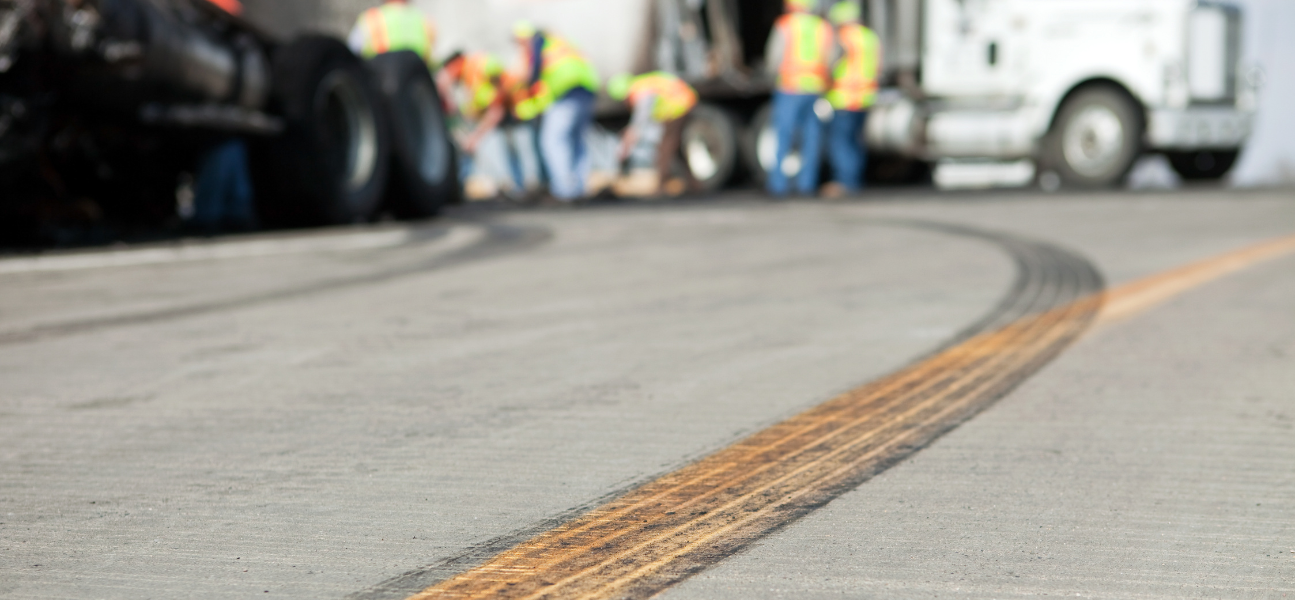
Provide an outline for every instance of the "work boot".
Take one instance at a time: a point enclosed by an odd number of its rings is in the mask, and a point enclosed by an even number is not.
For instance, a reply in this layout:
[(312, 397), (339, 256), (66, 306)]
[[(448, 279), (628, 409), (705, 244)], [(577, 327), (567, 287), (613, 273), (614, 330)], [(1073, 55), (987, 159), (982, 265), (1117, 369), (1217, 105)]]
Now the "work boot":
[(824, 199), (836, 201), (842, 199), (849, 194), (849, 190), (841, 184), (836, 182), (830, 182), (822, 187), (820, 194)]

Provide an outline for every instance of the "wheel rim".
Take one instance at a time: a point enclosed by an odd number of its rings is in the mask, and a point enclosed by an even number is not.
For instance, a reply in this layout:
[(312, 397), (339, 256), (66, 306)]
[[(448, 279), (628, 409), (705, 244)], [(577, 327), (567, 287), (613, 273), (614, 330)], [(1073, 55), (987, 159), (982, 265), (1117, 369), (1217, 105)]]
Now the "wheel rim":
[(1112, 169), (1118, 165), (1123, 155), (1126, 138), (1125, 127), (1118, 114), (1107, 106), (1089, 106), (1084, 108), (1070, 120), (1064, 132), (1063, 143), (1063, 150), (1068, 165), (1079, 174), (1090, 177), (1101, 177), (1109, 175)]
[(718, 128), (706, 122), (695, 121), (688, 125), (684, 137), (684, 153), (690, 169), (694, 177), (701, 181), (708, 181), (717, 176), (720, 171), (720, 149), (722, 142)]
[(354, 192), (366, 186), (372, 178), (376, 168), (378, 149), (378, 132), (373, 111), (358, 82), (346, 71), (335, 71), (326, 77), (321, 86), (316, 102), (324, 121), (324, 131), (332, 148), (337, 148), (339, 165), (343, 165), (343, 179), (348, 192)]
[(438, 101), (428, 81), (420, 79), (411, 83), (403, 107), (407, 123), (411, 124), (416, 134), (414, 142), (415, 166), (423, 179), (437, 185), (446, 178), (450, 169), (450, 153), (448, 145), (445, 141), (447, 137), (445, 123), (438, 105)]

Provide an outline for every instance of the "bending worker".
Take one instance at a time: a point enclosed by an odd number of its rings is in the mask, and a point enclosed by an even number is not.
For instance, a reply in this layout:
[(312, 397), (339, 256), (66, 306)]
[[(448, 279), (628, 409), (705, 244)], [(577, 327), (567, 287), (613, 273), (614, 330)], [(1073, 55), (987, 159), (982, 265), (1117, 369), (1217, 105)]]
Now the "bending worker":
[(437, 75), (437, 82), (443, 98), (453, 98), (452, 90), (457, 83), (467, 91), (467, 102), (458, 107), (463, 116), (474, 123), (474, 128), (463, 143), (463, 151), (474, 155), (482, 140), (499, 126), (506, 115), (502, 79), (504, 75), (504, 64), (489, 53), (478, 53), (464, 54), (457, 52), (446, 59)]
[[(622, 161), (627, 158), (645, 129), (654, 121), (662, 126), (663, 132), (657, 148), (655, 165), (658, 179), (657, 194), (666, 191), (672, 194), (683, 193), (676, 181), (667, 184), (675, 159), (679, 157), (683, 132), (686, 119), (698, 102), (698, 96), (693, 88), (677, 76), (666, 72), (658, 71), (634, 77), (626, 74), (613, 78), (608, 87), (609, 97), (619, 101), (628, 101), (633, 107), (631, 122), (622, 135), (619, 156)], [(693, 191), (700, 188), (686, 160), (682, 160), (686, 188)]]
[(387, 0), (380, 6), (368, 9), (360, 15), (348, 38), (348, 45), (353, 52), (366, 59), (389, 52), (412, 51), (419, 55), (430, 66), (435, 66), (432, 56), (436, 34), (434, 24), (419, 10), (407, 4), (405, 0)]
[(815, 111), (815, 104), (830, 87), (829, 67), (834, 47), (831, 27), (813, 12), (817, 7), (817, 0), (786, 0), (786, 13), (776, 21), (767, 47), (766, 64), (771, 69), (777, 68), (776, 85), (772, 103), (772, 120), (777, 136), (776, 162), (767, 174), (767, 190), (776, 197), (789, 194), (789, 183), (781, 167), (798, 137), (800, 142), (801, 168), (796, 179), (797, 192), (806, 195), (816, 195), (821, 154), (822, 125)]
[(584, 135), (593, 123), (595, 98), (600, 86), (598, 75), (590, 62), (569, 43), (557, 36), (537, 29), (529, 23), (521, 22), (514, 26), (513, 34), (525, 60), (525, 76), (527, 89), (515, 108), (515, 115), (525, 122), (544, 115), (540, 128), (540, 146), (550, 182), (550, 191), (559, 201), (573, 201), (585, 195), (590, 163)]
[(867, 111), (876, 101), (878, 87), (877, 78), (881, 60), (881, 44), (877, 35), (861, 23), (860, 5), (852, 1), (842, 1), (832, 7), (828, 17), (837, 28), (837, 41), (842, 56), (835, 65), (832, 89), (826, 95), (835, 112), (829, 133), (829, 156), (835, 181), (825, 189), (825, 195), (832, 197), (858, 192), (862, 187), (867, 158), (864, 132), (866, 124)]

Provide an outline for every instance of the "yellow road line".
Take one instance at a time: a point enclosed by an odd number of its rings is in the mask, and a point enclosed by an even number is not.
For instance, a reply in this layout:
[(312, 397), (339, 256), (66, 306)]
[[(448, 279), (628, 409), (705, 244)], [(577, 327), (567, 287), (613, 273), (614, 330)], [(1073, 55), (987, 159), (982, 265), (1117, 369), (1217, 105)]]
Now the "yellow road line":
[(928, 359), (815, 407), (643, 486), (579, 518), (528, 540), (480, 565), (412, 596), (410, 600), (508, 598), (638, 598), (652, 595), (851, 488), (977, 412), (1034, 371), (1082, 333), (1100, 309), (1104, 321), (1125, 317), (1246, 266), (1295, 252), (1294, 235), (1196, 263), (1120, 287), (1104, 295), (1091, 295), (971, 338)]
[(1260, 262), (1277, 258), (1295, 251), (1295, 235), (1273, 240), (1190, 264), (1122, 286), (1108, 293), (1100, 318), (1104, 322), (1116, 321), (1142, 312), (1191, 289)]

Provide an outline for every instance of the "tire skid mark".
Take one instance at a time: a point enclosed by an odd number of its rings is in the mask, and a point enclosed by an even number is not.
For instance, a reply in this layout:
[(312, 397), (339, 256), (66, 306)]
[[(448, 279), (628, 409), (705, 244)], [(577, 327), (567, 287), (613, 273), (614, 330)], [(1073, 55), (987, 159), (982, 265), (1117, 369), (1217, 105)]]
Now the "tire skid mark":
[(492, 541), (436, 565), (407, 574), (351, 596), (355, 600), (385, 598), (647, 598), (784, 527), (917, 451), (996, 401), (1056, 356), (1088, 327), (1101, 307), (1102, 278), (1087, 260), (1059, 248), (1021, 238), (944, 224), (915, 221), (887, 221), (879, 224), (937, 231), (993, 243), (1009, 254), (1017, 265), (1017, 278), (1003, 300), (984, 317), (931, 354), (905, 368), (767, 428), (695, 462), (604, 500), (601, 504), (575, 509), (549, 523)]
[(493, 223), (471, 223), (485, 228), (485, 237), (463, 248), (413, 264), (361, 275), (330, 279), (237, 298), (180, 306), (166, 309), (41, 325), (25, 329), (0, 333), (0, 345), (9, 345), (71, 335), (124, 326), (145, 324), (245, 308), (269, 303), (365, 286), (411, 276), (446, 267), (514, 252), (541, 245), (553, 237), (549, 230), (534, 226), (522, 226)]

